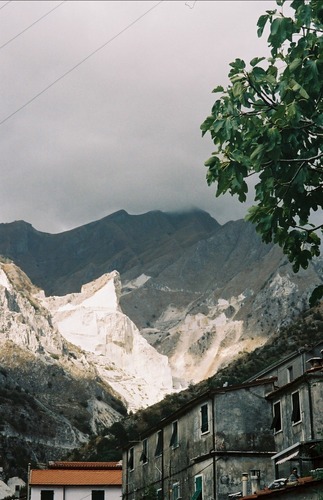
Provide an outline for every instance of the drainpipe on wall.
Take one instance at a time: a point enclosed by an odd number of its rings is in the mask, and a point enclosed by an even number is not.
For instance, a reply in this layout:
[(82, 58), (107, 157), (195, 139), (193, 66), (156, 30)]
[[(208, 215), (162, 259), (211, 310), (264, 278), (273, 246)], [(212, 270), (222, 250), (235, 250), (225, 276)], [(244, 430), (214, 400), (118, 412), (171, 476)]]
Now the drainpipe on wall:
[(307, 380), (308, 391), (309, 399), (309, 405), (310, 423), (310, 439), (313, 440), (314, 438), (314, 432), (313, 413), (313, 407), (312, 396), (311, 385), (309, 380)]
[(162, 470), (162, 475), (161, 479), (162, 483), (162, 498), (165, 498), (165, 487), (164, 483), (165, 479), (164, 466), (164, 430), (163, 428), (163, 432), (162, 439), (163, 439), (162, 444), (163, 448), (162, 449), (161, 466)]
[(27, 481), (27, 500), (30, 500), (30, 477), (31, 469), (31, 465), (32, 464), (28, 463)]
[(304, 374), (306, 370), (306, 364), (305, 353), (303, 350), (301, 358), (302, 360), (302, 373)]
[(213, 496), (215, 500), (216, 498), (216, 458), (215, 449), (216, 449), (215, 434), (215, 395), (213, 395), (212, 400), (212, 423), (213, 443), (213, 451), (214, 449), (213, 458)]
[(126, 455), (126, 465), (125, 463), (126, 471), (126, 485), (125, 498), (126, 500), (128, 499), (129, 485), (129, 478), (128, 463), (129, 459), (128, 454), (128, 450), (127, 448)]

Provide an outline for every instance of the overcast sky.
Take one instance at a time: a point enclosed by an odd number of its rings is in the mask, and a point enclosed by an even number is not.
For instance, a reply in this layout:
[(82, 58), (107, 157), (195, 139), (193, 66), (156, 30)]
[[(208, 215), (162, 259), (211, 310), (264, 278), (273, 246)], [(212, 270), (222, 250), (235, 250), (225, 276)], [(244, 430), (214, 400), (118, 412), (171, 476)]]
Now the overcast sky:
[(260, 15), (277, 6), (274, 1), (139, 1), (24, 1), (0, 1), (1, 93), (0, 121), (1, 159), (0, 194), (0, 223), (23, 219), (41, 231), (56, 233), (94, 221), (123, 208), (132, 215), (154, 210), (171, 211), (197, 207), (207, 211), (221, 223), (244, 217), (246, 208), (231, 197), (215, 199), (215, 186), (209, 188), (206, 183), (204, 162), (212, 153), (212, 143), (208, 137), (201, 138), (200, 125), (209, 113), (215, 98), (212, 89), (219, 84), (226, 85), (230, 62), (239, 57), (249, 62), (253, 57), (269, 54), (265, 37), (258, 39), (256, 23)]

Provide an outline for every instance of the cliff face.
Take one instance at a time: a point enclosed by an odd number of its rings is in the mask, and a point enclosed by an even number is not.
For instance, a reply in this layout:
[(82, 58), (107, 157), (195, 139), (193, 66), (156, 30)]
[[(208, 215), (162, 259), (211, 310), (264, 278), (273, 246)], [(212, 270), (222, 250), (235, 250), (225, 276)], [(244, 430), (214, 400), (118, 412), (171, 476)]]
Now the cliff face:
[(294, 274), (287, 259), (278, 247), (262, 244), (253, 227), (241, 221), (236, 221), (217, 229), (214, 235), (193, 245), (157, 275), (142, 275), (140, 280), (124, 281), (123, 292), (120, 303), (123, 310), (138, 326), (143, 336), (160, 352), (168, 355), (176, 387), (180, 387), (191, 382), (195, 383), (213, 375), (221, 368), (245, 352), (249, 352), (262, 345), (278, 330), (293, 321), (308, 305), (309, 296), (314, 287), (322, 281), (319, 266), (311, 264), (307, 270)]
[(58, 459), (88, 440), (91, 435), (99, 433), (127, 412), (121, 397), (98, 372), (97, 368), (81, 349), (65, 340), (53, 326), (51, 316), (37, 298), (39, 292), (20, 269), (9, 263), (1, 263), (0, 269), (0, 447), (1, 465), (13, 475), (25, 473), (26, 464), (31, 461), (41, 462), (51, 459)]
[(127, 411), (149, 406), (162, 399), (165, 395), (206, 379), (236, 359), (260, 346), (307, 308), (310, 293), (322, 280), (320, 261), (295, 275), (285, 257), (277, 247), (262, 244), (252, 225), (239, 221), (220, 226), (207, 214), (198, 211), (183, 215), (154, 212), (140, 216), (130, 216), (122, 211), (102, 220), (60, 235), (39, 233), (26, 223), (0, 224), (0, 253), (12, 259), (30, 273), (29, 277), (6, 258), (1, 261), (0, 272), (0, 452), (12, 469), (24, 459), (26, 464), (33, 455), (35, 461), (60, 458), (119, 419)]
[(135, 325), (121, 310), (119, 306), (119, 297), (121, 290), (119, 274), (115, 272), (103, 276), (83, 286), (81, 292), (59, 297), (42, 298), (42, 305), (50, 312), (54, 324), (63, 337), (86, 352), (86, 356), (96, 367), (100, 375), (126, 401), (128, 409), (133, 411), (139, 408), (151, 405), (163, 398), (166, 394), (173, 391), (172, 376), (167, 356), (160, 354), (143, 338)]
[[(262, 344), (275, 332), (298, 316), (308, 305), (308, 299), (313, 287), (322, 282), (319, 267), (311, 264), (308, 270), (294, 274), (289, 263), (279, 248), (263, 244), (252, 225), (240, 220), (221, 226), (205, 212), (194, 211), (183, 214), (166, 214), (158, 211), (134, 216), (120, 211), (96, 222), (56, 235), (41, 233), (22, 221), (9, 224), (0, 224), (0, 253), (15, 260), (35, 283), (45, 289), (46, 295), (60, 296), (77, 294), (85, 284), (115, 271), (120, 274), (122, 287), (119, 283), (119, 312), (102, 321), (118, 322), (117, 331), (125, 330), (125, 336), (136, 337), (136, 344), (140, 345), (140, 334), (159, 354), (168, 356), (175, 388), (179, 389), (214, 374), (217, 370), (245, 351), (251, 351)], [(58, 328), (62, 327), (68, 339), (68, 324), (82, 313), (69, 311), (69, 320), (50, 299), (48, 306), (55, 316)], [(110, 354), (116, 356), (121, 366), (134, 367), (137, 362), (136, 374), (139, 378), (140, 363), (133, 360), (139, 356), (133, 356), (131, 362), (122, 364), (127, 357), (115, 342), (110, 342)], [(84, 312), (82, 342), (85, 349), (92, 343), (91, 336), (85, 345), (87, 319)], [(143, 404), (148, 404), (150, 391), (142, 390)], [(92, 326), (101, 322), (98, 310), (92, 317)], [(109, 351), (107, 345), (102, 340), (102, 357)], [(137, 395), (133, 393), (132, 399), (127, 402), (135, 408)], [(98, 326), (96, 336), (105, 335), (103, 329)], [(91, 354), (98, 356), (100, 343), (97, 338), (96, 352)], [(168, 391), (157, 383), (161, 395)], [(160, 378), (167, 376), (164, 367)], [(115, 385), (126, 396), (119, 385)], [(125, 337), (121, 342), (126, 346)], [(99, 364), (100, 356), (95, 362)]]

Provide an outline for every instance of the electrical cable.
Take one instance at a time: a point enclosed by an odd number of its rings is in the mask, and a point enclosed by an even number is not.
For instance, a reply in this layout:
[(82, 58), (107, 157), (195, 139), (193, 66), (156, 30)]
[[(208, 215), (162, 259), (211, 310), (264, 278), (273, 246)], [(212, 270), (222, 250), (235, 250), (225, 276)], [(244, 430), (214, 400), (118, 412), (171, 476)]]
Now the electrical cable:
[(7, 121), (38, 98), (57, 83), (60, 81), (85, 62), (95, 54), (101, 50), (109, 44), (134, 25), (149, 13), (160, 5), (164, 0), (160, 0), (160, 1), (149, 9), (112, 37), (107, 41), (84, 58), (63, 74), (29, 100), (1, 121), (0, 122), (0, 126)]
[[(0, 46), (0, 49), (4, 48), (6, 46), (10, 43), (28, 30), (51, 13), (52, 12), (57, 9), (64, 3), (68, 0), (63, 0), (62, 2), (53, 8), (42, 16), (27, 27), (19, 33)], [(9, 0), (11, 1), (13, 0)]]
[(8, 0), (5, 4), (0, 7), (0, 11), (1, 10), (6, 7), (9, 3), (11, 3), (12, 0)]

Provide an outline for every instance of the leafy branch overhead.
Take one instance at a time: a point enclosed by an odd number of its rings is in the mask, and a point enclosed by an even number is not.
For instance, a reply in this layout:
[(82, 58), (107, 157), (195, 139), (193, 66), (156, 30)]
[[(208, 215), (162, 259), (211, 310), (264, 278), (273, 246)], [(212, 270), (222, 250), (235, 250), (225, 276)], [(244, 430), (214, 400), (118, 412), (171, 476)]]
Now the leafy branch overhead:
[[(321, 220), (317, 224), (317, 214), (322, 210), (323, 200), (323, 6), (322, 0), (295, 0), (288, 4), (288, 11), (293, 13), (293, 18), (286, 15), (287, 0), (275, 0), (280, 10), (268, 11), (258, 19), (258, 36), (262, 36), (265, 27), (269, 26), (268, 44), (271, 51), (270, 58), (258, 57), (251, 60), (249, 66), (240, 58), (231, 63), (229, 75), (230, 83), (226, 90), (220, 86), (212, 92), (221, 94), (214, 104), (211, 113), (201, 126), (202, 134), (210, 133), (216, 149), (205, 163), (208, 168), (207, 177), (208, 184), (217, 183), (216, 197), (226, 193), (237, 195), (240, 202), (245, 202), (248, 189), (247, 179), (252, 175), (256, 176), (255, 203), (249, 210), (246, 219), (253, 223), (265, 242), (274, 242), (279, 244), (292, 263), (295, 273), (301, 268), (307, 269), (310, 259), (320, 255), (321, 234), (323, 229)], [(312, 293), (311, 306), (323, 295), (322, 284)]]

